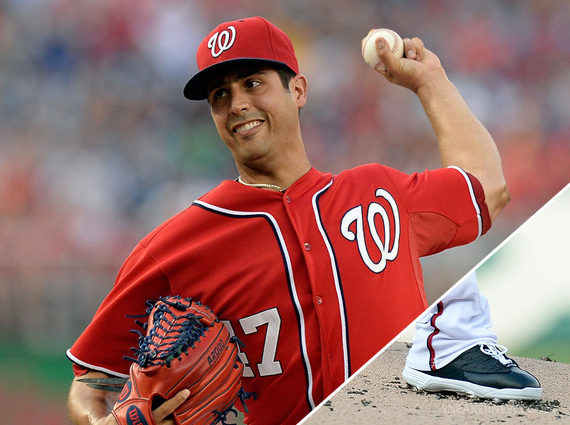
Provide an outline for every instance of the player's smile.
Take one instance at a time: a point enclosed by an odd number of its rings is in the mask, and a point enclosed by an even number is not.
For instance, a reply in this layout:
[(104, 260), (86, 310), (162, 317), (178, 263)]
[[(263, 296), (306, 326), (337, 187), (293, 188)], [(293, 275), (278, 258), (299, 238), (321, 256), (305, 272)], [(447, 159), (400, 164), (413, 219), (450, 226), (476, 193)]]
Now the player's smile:
[(238, 135), (243, 136), (249, 135), (249, 134), (255, 132), (251, 130), (255, 130), (265, 122), (262, 120), (252, 120), (254, 121), (249, 121), (244, 123), (240, 123), (233, 125), (231, 130), (233, 133), (237, 133)]

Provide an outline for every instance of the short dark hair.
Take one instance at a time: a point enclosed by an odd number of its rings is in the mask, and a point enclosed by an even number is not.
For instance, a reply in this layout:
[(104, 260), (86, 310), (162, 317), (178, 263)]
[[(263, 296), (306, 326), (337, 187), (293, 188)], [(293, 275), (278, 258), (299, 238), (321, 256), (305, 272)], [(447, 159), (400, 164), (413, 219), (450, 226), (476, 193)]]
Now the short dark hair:
[(289, 91), (289, 84), (292, 78), (296, 75), (295, 72), (290, 69), (286, 67), (278, 67), (277, 66), (276, 71), (278, 74), (283, 86), (285, 90)]
[[(289, 85), (291, 79), (297, 75), (294, 71), (287, 67), (278, 67), (274, 69), (277, 72), (280, 79), (284, 88), (287, 92), (290, 92)], [(299, 108), (299, 116), (301, 112), (301, 108)]]

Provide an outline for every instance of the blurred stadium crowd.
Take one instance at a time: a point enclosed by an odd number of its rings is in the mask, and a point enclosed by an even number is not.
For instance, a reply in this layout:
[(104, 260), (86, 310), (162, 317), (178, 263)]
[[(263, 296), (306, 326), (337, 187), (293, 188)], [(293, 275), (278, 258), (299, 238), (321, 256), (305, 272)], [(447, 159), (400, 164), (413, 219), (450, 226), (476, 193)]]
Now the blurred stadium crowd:
[(414, 95), (387, 83), (360, 58), (360, 42), (370, 29), (385, 25), (405, 36), (418, 36), (440, 57), (449, 75), (498, 142), (513, 200), (488, 238), (484, 249), (499, 243), (570, 181), (570, 3), (566, 0), (313, 0), (246, 1), (241, 0), (0, 0), (0, 303), (0, 322), (3, 335), (43, 343), (42, 350), (59, 349), (77, 337), (110, 287), (118, 268), (137, 241), (162, 221), (183, 208), (222, 179), (237, 177), (233, 160), (217, 137), (206, 102), (189, 102), (182, 97), (182, 87), (195, 70), (195, 47), (218, 22), (259, 14), (271, 20), (292, 36), (302, 71), (309, 79), (309, 103), (302, 113), (304, 137), (313, 166), (323, 171), (336, 172), (362, 163), (380, 162), (408, 172), (439, 167), (434, 135)]

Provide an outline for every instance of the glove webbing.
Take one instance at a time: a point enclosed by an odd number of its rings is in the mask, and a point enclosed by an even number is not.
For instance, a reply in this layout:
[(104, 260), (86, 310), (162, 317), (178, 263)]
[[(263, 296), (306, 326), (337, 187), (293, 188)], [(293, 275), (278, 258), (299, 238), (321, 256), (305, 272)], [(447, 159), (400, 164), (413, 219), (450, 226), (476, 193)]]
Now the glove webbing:
[[(207, 326), (199, 320), (203, 317), (192, 313), (176, 316), (170, 307), (183, 311), (187, 310), (192, 304), (191, 298), (184, 299), (177, 297), (171, 302), (172, 296), (169, 300), (161, 298), (162, 303), (155, 308), (156, 302), (149, 302), (146, 315), (137, 317), (148, 316), (155, 309), (152, 320), (154, 326), (145, 337), (138, 331), (133, 331), (139, 334), (139, 348), (131, 348), (136, 353), (136, 358), (126, 356), (125, 359), (138, 363), (142, 367), (166, 364), (169, 368), (172, 360), (181, 358), (182, 353), (187, 354), (189, 347), (193, 348), (195, 343), (200, 341), (201, 337), (205, 336), (205, 332), (209, 330)], [(202, 306), (201, 302), (195, 304)]]

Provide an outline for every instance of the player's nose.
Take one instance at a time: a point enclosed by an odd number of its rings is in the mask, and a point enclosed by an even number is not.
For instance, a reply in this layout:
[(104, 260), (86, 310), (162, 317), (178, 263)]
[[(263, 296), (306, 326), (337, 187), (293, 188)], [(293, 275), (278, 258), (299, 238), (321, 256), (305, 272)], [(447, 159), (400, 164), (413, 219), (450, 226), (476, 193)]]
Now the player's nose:
[(249, 101), (249, 97), (244, 91), (237, 88), (232, 88), (230, 94), (230, 114), (236, 115), (244, 112), (249, 110), (250, 105)]

